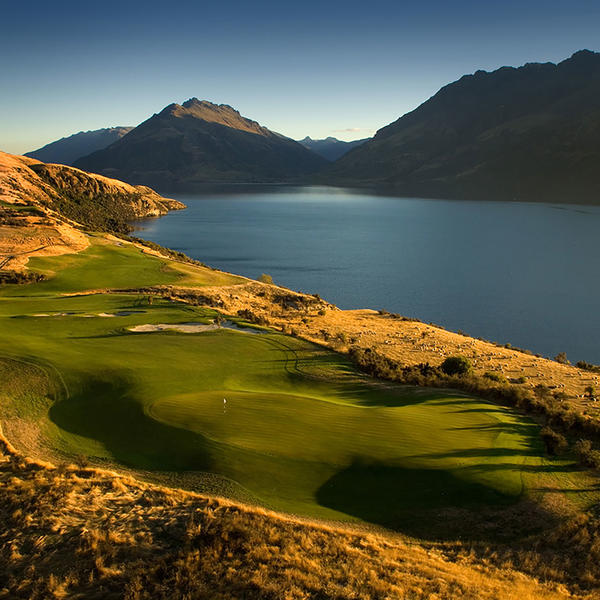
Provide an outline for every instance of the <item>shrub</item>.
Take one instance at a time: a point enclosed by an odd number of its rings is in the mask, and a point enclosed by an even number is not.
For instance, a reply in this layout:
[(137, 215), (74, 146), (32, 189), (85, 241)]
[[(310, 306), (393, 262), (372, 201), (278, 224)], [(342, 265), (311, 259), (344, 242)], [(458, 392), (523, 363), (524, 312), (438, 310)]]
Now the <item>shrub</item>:
[(539, 384), (534, 387), (534, 393), (536, 397), (540, 400), (548, 400), (551, 395), (551, 391), (549, 387), (543, 384)]
[(484, 373), (483, 377), (492, 381), (494, 381), (500, 383), (507, 383), (507, 380), (503, 375), (493, 372), (488, 371)]
[(600, 468), (600, 451), (593, 449), (590, 440), (580, 440), (575, 444), (574, 449), (579, 461), (582, 465), (596, 469)]
[(472, 370), (472, 366), (470, 362), (466, 357), (458, 356), (452, 356), (445, 359), (441, 365), (441, 369), (445, 374), (450, 375), (465, 375)]
[(589, 363), (585, 361), (578, 361), (575, 366), (580, 369), (587, 370), (593, 372), (600, 373), (600, 366)]
[(555, 358), (555, 361), (560, 362), (558, 363), (569, 365), (570, 363), (565, 352), (560, 352), (562, 353), (557, 354)]
[(263, 273), (259, 278), (258, 281), (262, 282), (263, 283), (272, 285), (273, 284), (273, 280), (271, 276), (267, 274)]
[(6, 271), (0, 271), (0, 285), (7, 284), (23, 284), (40, 282), (46, 279), (44, 274), (26, 271), (20, 271), (8, 270)]
[(540, 435), (546, 447), (548, 454), (555, 455), (563, 454), (568, 448), (568, 443), (565, 436), (555, 431), (548, 426), (544, 426), (540, 431)]

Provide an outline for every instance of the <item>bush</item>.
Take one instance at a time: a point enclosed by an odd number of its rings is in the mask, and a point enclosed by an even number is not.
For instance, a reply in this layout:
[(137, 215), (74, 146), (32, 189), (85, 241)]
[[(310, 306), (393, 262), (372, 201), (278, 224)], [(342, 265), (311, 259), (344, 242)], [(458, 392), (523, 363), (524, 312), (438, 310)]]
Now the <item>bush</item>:
[(539, 384), (534, 387), (534, 393), (536, 397), (540, 400), (548, 400), (551, 396), (551, 391), (549, 387), (543, 384)]
[(589, 363), (585, 361), (578, 361), (575, 366), (578, 368), (589, 371), (593, 372), (600, 373), (600, 366)]
[(0, 285), (7, 284), (23, 284), (40, 282), (46, 279), (44, 274), (26, 271), (20, 271), (8, 270), (6, 271), (0, 271)]
[(263, 283), (272, 285), (273, 284), (273, 280), (271, 276), (267, 274), (263, 273), (259, 278), (258, 281), (262, 282)]
[(600, 468), (600, 451), (593, 449), (590, 440), (580, 440), (574, 445), (574, 450), (581, 465), (596, 469)]
[(441, 369), (445, 374), (450, 375), (465, 375), (472, 370), (472, 366), (470, 362), (467, 358), (460, 356), (452, 356), (445, 359), (441, 365)]
[(562, 364), (570, 365), (570, 361), (569, 361), (565, 352), (560, 352), (562, 353), (557, 354), (554, 360)]
[(540, 435), (546, 447), (548, 454), (555, 455), (563, 454), (568, 448), (568, 443), (565, 436), (555, 431), (546, 425), (540, 430)]
[(493, 372), (488, 371), (484, 373), (483, 377), (492, 381), (494, 381), (500, 383), (507, 383), (507, 380), (503, 375)]

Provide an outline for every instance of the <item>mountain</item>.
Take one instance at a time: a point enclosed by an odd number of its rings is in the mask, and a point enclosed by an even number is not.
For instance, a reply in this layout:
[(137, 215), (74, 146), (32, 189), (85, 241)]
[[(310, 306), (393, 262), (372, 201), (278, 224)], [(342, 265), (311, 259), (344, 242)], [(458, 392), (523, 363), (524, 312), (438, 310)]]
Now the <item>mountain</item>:
[(78, 159), (108, 146), (121, 138), (134, 128), (132, 127), (114, 127), (90, 131), (80, 132), (48, 144), (36, 150), (27, 153), (24, 155), (47, 163), (71, 165)]
[(345, 155), (348, 151), (357, 146), (362, 144), (370, 138), (366, 138), (348, 142), (337, 139), (333, 137), (328, 137), (324, 139), (314, 140), (307, 136), (298, 142), (305, 147), (326, 159), (330, 161), (334, 161)]
[(137, 184), (141, 183), (165, 190), (177, 191), (192, 190), (195, 186), (207, 182), (269, 182), (292, 181), (324, 168), (327, 162), (295, 141), (274, 132), (245, 117), (228, 105), (218, 105), (192, 98), (181, 105), (171, 104), (138, 126), (126, 136), (107, 147), (77, 161), (75, 165), (80, 168)]
[(504, 67), (492, 72), (478, 71), (446, 86), (418, 108), (378, 131), (372, 140), (352, 150), (333, 165), (324, 176), (329, 183), (360, 184), (386, 184), (403, 194), (449, 198), (543, 200), (569, 202), (600, 202), (600, 54), (585, 50), (560, 63), (531, 63), (519, 68)]

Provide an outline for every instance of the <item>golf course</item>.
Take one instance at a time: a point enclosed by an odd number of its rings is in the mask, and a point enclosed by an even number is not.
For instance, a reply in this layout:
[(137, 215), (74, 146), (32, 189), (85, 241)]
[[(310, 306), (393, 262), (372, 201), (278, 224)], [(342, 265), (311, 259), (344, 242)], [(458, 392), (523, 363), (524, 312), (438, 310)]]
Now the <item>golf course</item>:
[(97, 465), (132, 470), (143, 477), (309, 517), (362, 522), (422, 535), (440, 535), (440, 522), (448, 523), (447, 514), (475, 514), (488, 509), (504, 509), (547, 488), (577, 496), (578, 503), (591, 502), (570, 459), (546, 457), (536, 422), (509, 409), (454, 391), (409, 387), (371, 379), (357, 371), (344, 355), (274, 330), (255, 326), (234, 315), (130, 291), (145, 286), (173, 284), (189, 286), (232, 285), (243, 279), (210, 269), (153, 256), (128, 243), (98, 234), (87, 249), (77, 254), (30, 259), (28, 269), (45, 274), (44, 282), (0, 287), (0, 374), (4, 380), (0, 417), (12, 442), (35, 455), (88, 461)]

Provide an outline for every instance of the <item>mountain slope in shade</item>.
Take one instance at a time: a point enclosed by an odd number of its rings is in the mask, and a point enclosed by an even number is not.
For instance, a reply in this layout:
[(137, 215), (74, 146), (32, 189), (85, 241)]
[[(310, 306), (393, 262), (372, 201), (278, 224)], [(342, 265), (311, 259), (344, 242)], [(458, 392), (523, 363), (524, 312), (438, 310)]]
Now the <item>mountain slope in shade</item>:
[(132, 127), (113, 127), (90, 131), (80, 132), (48, 144), (36, 150), (27, 153), (24, 155), (47, 163), (71, 165), (78, 159), (108, 146), (121, 138), (134, 128)]
[(370, 138), (361, 139), (348, 142), (340, 140), (330, 136), (324, 139), (315, 140), (307, 136), (298, 142), (310, 150), (330, 161), (334, 161), (340, 158), (353, 148), (362, 144)]
[(504, 67), (491, 73), (479, 71), (445, 87), (415, 110), (378, 131), (372, 140), (351, 151), (331, 167), (325, 177), (328, 182), (342, 182), (346, 184), (385, 184), (404, 194), (448, 198), (544, 200), (570, 202), (600, 202), (600, 54), (581, 50), (562, 63), (528, 64), (519, 68)]
[(76, 161), (77, 167), (137, 184), (149, 185), (163, 190), (178, 191), (193, 190), (195, 186), (208, 182), (269, 182), (292, 181), (324, 168), (327, 162), (295, 141), (274, 132), (245, 117), (228, 105), (217, 105), (194, 98), (181, 105), (172, 104), (137, 127), (126, 136), (106, 148)]

